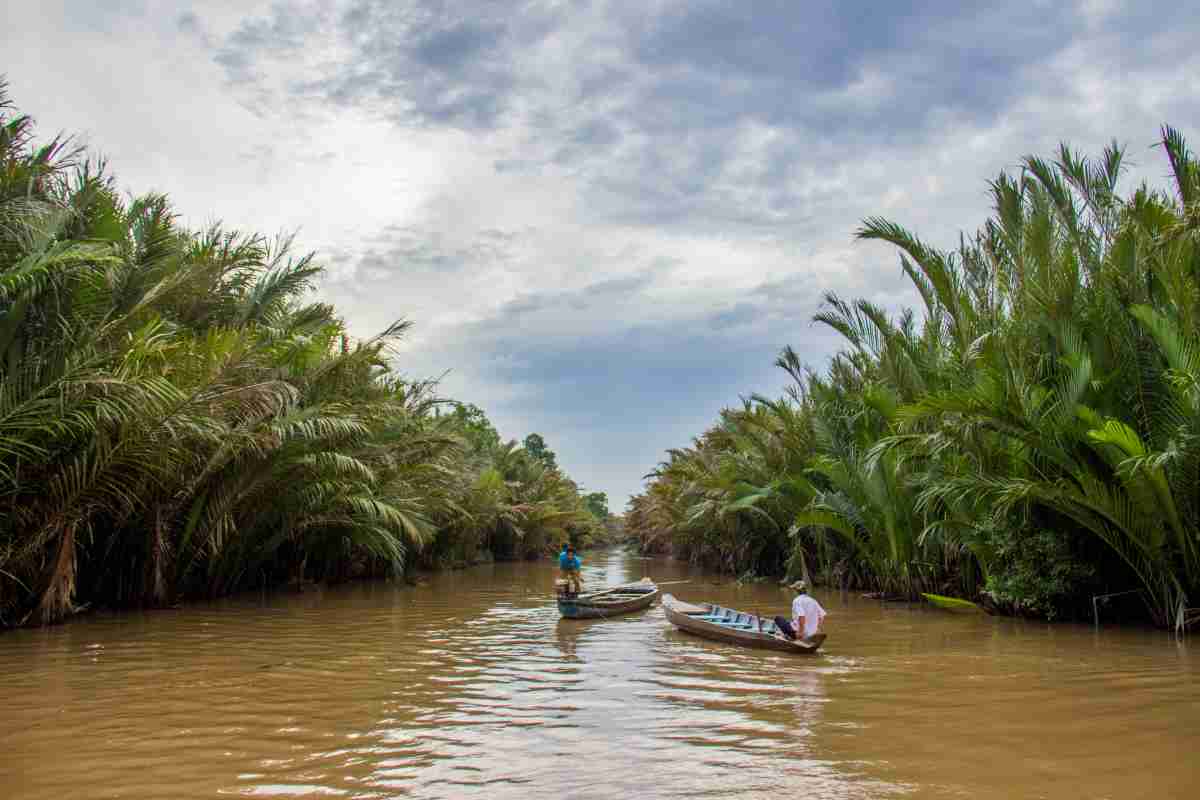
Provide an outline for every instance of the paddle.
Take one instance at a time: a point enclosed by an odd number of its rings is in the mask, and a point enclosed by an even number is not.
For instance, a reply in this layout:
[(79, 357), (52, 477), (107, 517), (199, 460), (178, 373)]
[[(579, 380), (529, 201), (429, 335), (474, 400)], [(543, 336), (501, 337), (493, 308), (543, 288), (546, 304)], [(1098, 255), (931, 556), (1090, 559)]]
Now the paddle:
[(577, 594), (577, 599), (591, 599), (600, 596), (617, 592), (626, 587), (618, 586), (603, 590), (581, 592)]
[[(634, 583), (622, 584), (602, 591), (609, 592), (624, 589), (635, 588), (642, 582), (632, 582)], [(664, 586), (691, 583), (690, 579), (686, 580), (681, 580), (659, 583), (655, 583), (656, 586)], [(590, 594), (590, 592), (584, 592), (583, 594)]]
[[(793, 642), (798, 640), (792, 640), (783, 635), (781, 631), (777, 627), (774, 633), (766, 634), (785, 641)], [(758, 631), (761, 635), (763, 632), (763, 627), (762, 622), (763, 618), (760, 611), (757, 611), (756, 618), (758, 627)]]
[[(807, 637), (799, 634), (796, 639), (790, 639), (777, 628), (774, 632), (768, 635), (781, 640), (807, 647), (811, 647)], [(756, 615), (758, 627), (758, 632), (762, 634), (762, 619), (761, 610)]]

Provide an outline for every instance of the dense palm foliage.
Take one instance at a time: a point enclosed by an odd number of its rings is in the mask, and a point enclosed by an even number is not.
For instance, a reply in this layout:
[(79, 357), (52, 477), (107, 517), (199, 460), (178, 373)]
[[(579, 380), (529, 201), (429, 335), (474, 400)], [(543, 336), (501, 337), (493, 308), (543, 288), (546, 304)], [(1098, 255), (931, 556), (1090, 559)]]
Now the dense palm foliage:
[(557, 469), (502, 441), (480, 410), (439, 399), (430, 384), (402, 380), (391, 371), (389, 347), (408, 327), (401, 321), (367, 341), (352, 341), (333, 308), (309, 299), (321, 269), (310, 255), (297, 256), (286, 238), (274, 241), (214, 226), (202, 231), (183, 230), (162, 195), (123, 200), (103, 167), (62, 139), (35, 146), (31, 120), (14, 112), (0, 84), (0, 531), (0, 626), (58, 621), (84, 604), (158, 605), (286, 580), (327, 579), (399, 570), (414, 550), (428, 563), (469, 561), (485, 552), (514, 557), (539, 552), (549, 539), (584, 536), (598, 527), (574, 484)]
[(1012, 611), (1053, 616), (1088, 608), (1093, 595), (1137, 588), (1152, 620), (1179, 629), (1195, 620), (1188, 601), (1200, 592), (1200, 166), (1176, 131), (1167, 128), (1160, 139), (1174, 178), (1169, 190), (1140, 186), (1124, 197), (1117, 191), (1124, 153), (1115, 144), (1093, 161), (1063, 146), (1054, 160), (1027, 158), (1017, 176), (1002, 175), (991, 184), (994, 216), (951, 252), (937, 250), (891, 221), (869, 218), (857, 235), (896, 246), (904, 272), (923, 300), (921, 314), (908, 311), (895, 318), (871, 303), (829, 296), (818, 321), (841, 333), (846, 343), (824, 375), (806, 371), (789, 348), (778, 361), (794, 380), (790, 396), (774, 402), (757, 396), (743, 408), (725, 411), (716, 426), (659, 467), (646, 492), (632, 501), (627, 522), (648, 548), (667, 547), (739, 572), (810, 571), (826, 581), (910, 596), (923, 590), (967, 594)]

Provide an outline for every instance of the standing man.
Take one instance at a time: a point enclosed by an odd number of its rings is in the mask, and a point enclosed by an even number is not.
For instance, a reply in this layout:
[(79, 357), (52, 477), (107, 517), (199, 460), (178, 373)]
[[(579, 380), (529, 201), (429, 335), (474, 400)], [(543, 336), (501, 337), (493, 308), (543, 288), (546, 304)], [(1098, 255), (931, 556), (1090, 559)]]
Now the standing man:
[(803, 580), (797, 580), (788, 586), (798, 593), (792, 604), (792, 620), (788, 620), (780, 616), (775, 617), (775, 625), (788, 639), (795, 640), (798, 634), (802, 639), (807, 639), (818, 632), (826, 614), (822, 606), (813, 598), (807, 594), (807, 583)]
[(568, 592), (576, 594), (582, 591), (582, 582), (580, 570), (581, 566), (581, 561), (575, 553), (574, 548), (570, 544), (564, 543), (559, 558), (560, 570), (563, 578), (566, 579)]

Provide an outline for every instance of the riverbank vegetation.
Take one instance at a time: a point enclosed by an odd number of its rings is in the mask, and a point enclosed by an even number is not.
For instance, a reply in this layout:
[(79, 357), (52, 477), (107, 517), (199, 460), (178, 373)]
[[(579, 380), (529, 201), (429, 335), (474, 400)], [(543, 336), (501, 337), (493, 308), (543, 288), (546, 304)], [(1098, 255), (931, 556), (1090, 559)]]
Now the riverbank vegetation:
[(927, 591), (980, 600), (1003, 611), (1047, 617), (1090, 616), (1094, 595), (1134, 590), (1151, 621), (1177, 630), (1196, 622), (1195, 598), (1200, 590), (1200, 166), (1177, 131), (1165, 128), (1159, 144), (1172, 180), (1167, 187), (1138, 186), (1123, 194), (1118, 183), (1126, 153), (1114, 143), (1097, 158), (1085, 158), (1065, 145), (1050, 159), (1026, 157), (1018, 174), (1001, 174), (990, 186), (994, 214), (954, 250), (939, 250), (890, 220), (868, 218), (856, 235), (895, 246), (903, 272), (921, 299), (921, 309), (891, 314), (872, 302), (829, 295), (815, 321), (839, 332), (845, 344), (822, 374), (807, 368), (789, 347), (776, 362), (793, 381), (786, 398), (754, 397), (721, 417), (688, 447), (671, 451), (642, 494), (632, 500), (625, 522), (647, 551), (667, 550), (735, 572), (810, 574), (823, 583), (911, 597)]
[(290, 238), (271, 239), (215, 225), (196, 231), (181, 227), (167, 197), (158, 194), (124, 199), (103, 164), (60, 137), (39, 145), (29, 118), (16, 112), (0, 84), (0, 625), (53, 623), (86, 606), (156, 606), (284, 582), (394, 573), (411, 563), (429, 567), (540, 554), (566, 536), (582, 542), (602, 527), (577, 487), (553, 462), (499, 436), (480, 408), (439, 398), (433, 383), (403, 378), (391, 366), (401, 357), (392, 348), (409, 326), (401, 320), (367, 340), (353, 339), (335, 309), (312, 297), (322, 271), (313, 254), (297, 253)]

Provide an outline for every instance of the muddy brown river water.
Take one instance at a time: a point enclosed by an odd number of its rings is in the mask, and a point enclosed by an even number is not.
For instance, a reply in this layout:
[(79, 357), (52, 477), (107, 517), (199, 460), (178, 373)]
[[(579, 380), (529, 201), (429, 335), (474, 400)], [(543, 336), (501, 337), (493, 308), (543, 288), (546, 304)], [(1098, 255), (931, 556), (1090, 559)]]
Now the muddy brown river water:
[[(373, 582), (297, 594), (253, 596), (178, 611), (90, 617), (50, 630), (11, 632), (0, 636), (0, 799), (25, 800), (76, 798), (346, 797), (485, 798), (1200, 798), (1200, 688), (1196, 646), (1157, 632), (969, 617), (817, 591), (828, 611), (826, 651), (814, 659), (757, 651), (701, 640), (668, 627), (660, 608), (604, 621), (560, 621), (551, 594), (555, 570), (547, 563), (493, 565), (430, 576), (418, 587)], [(691, 579), (663, 589), (686, 599), (772, 612), (787, 609), (789, 595), (772, 585), (741, 586), (677, 563), (614, 552), (585, 554), (585, 581), (608, 585), (649, 575), (660, 581)]]

